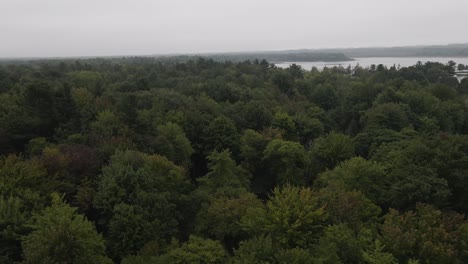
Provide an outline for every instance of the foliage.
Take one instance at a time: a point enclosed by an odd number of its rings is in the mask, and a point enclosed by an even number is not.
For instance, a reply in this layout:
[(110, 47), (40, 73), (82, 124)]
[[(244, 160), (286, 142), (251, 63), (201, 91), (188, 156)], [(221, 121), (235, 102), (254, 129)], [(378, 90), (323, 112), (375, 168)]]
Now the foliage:
[(205, 137), (204, 138), (206, 146), (205, 150), (207, 154), (214, 150), (219, 151), (226, 149), (230, 149), (232, 152), (236, 153), (238, 152), (239, 136), (237, 129), (231, 119), (224, 117), (218, 117), (211, 122), (204, 130)]
[(314, 141), (313, 146), (312, 152), (320, 166), (328, 169), (332, 169), (340, 162), (350, 158), (354, 155), (354, 143), (351, 137), (339, 133), (333, 132), (325, 136), (319, 138)]
[(366, 119), (367, 127), (389, 129), (397, 130), (398, 131), (405, 127), (409, 125), (409, 122), (405, 112), (400, 105), (393, 103), (387, 103), (385, 104), (380, 104), (374, 107), (367, 112)]
[(165, 262), (163, 263), (168, 263), (183, 264), (187, 263), (202, 264), (218, 264), (225, 263), (226, 253), (219, 242), (194, 236), (191, 236), (187, 243), (182, 244), (179, 248), (174, 249), (170, 251), (161, 257)]
[(55, 181), (47, 175), (47, 172), (37, 159), (26, 160), (20, 156), (12, 155), (4, 157), (0, 157), (0, 192), (4, 197), (15, 196), (21, 199), (28, 208), (35, 208), (43, 206), (47, 195), (55, 187)]
[(343, 224), (333, 225), (327, 227), (324, 231), (324, 235), (320, 239), (319, 243), (316, 250), (319, 253), (318, 258), (318, 263), (361, 263), (362, 261), (361, 250), (365, 247), (364, 242), (359, 239), (354, 233), (353, 231)]
[(355, 231), (358, 231), (365, 226), (370, 227), (378, 222), (378, 217), (381, 212), (380, 208), (359, 191), (353, 190), (346, 190), (343, 183), (335, 182), (337, 183), (332, 183), (328, 186), (319, 190), (318, 197), (319, 195), (320, 203), (323, 205), (328, 216), (328, 222), (331, 224), (338, 224), (345, 223), (349, 227)]
[(186, 137), (184, 132), (181, 127), (176, 124), (172, 123), (168, 123), (168, 124), (157, 127), (157, 133), (158, 135), (155, 139), (155, 148), (157, 153), (168, 158), (168, 159), (181, 166), (185, 168), (189, 168), (190, 164), (190, 158), (193, 152), (190, 141)]
[(285, 249), (276, 250), (274, 245), (270, 236), (259, 236), (242, 242), (238, 250), (235, 251), (235, 255), (232, 262), (237, 264), (252, 263), (271, 264), (269, 263), (282, 264), (290, 263), (295, 264), (312, 264), (317, 263), (311, 253), (307, 250), (299, 248)]
[(385, 248), (401, 261), (406, 261), (412, 258), (417, 258), (423, 263), (464, 263), (467, 257), (466, 246), (468, 242), (468, 224), (462, 215), (450, 213), (443, 213), (429, 205), (417, 204), (415, 211), (409, 211), (401, 214), (395, 210), (390, 210), (385, 217), (385, 222), (381, 225), (381, 230), (383, 241)]
[(263, 160), (269, 165), (270, 173), (274, 178), (271, 182), (275, 184), (280, 184), (291, 183), (300, 185), (306, 183), (305, 173), (309, 162), (307, 154), (303, 146), (296, 142), (274, 139), (267, 145), (263, 153)]
[(16, 261), (20, 261), (21, 259), (22, 250), (20, 242), (21, 237), (29, 233), (31, 229), (27, 226), (27, 222), (31, 214), (25, 207), (21, 199), (11, 196), (9, 197), (0, 197), (0, 263), (12, 263)]
[(116, 258), (132, 254), (142, 248), (144, 244), (153, 240), (166, 240), (178, 234), (178, 227), (183, 221), (183, 209), (187, 200), (187, 195), (191, 188), (182, 168), (178, 167), (164, 157), (156, 155), (147, 155), (133, 151), (118, 152), (112, 156), (109, 165), (103, 168), (103, 173), (100, 178), (98, 191), (95, 196), (94, 203), (95, 208), (99, 210), (103, 222), (107, 227), (105, 234), (111, 255)]
[(38, 215), (34, 218), (34, 222), (29, 226), (34, 230), (24, 238), (22, 244), (26, 263), (111, 263), (111, 261), (105, 257), (104, 252), (105, 250), (103, 237), (96, 233), (95, 226), (83, 216), (76, 213), (76, 209), (69, 206), (61, 200), (59, 196), (55, 194), (52, 198), (52, 205), (46, 208)]
[(360, 157), (356, 157), (341, 163), (332, 170), (329, 170), (321, 173), (315, 183), (321, 186), (326, 186), (335, 184), (339, 184), (348, 190), (360, 190), (363, 194), (374, 202), (380, 204), (385, 204), (388, 200), (388, 190), (391, 183), (386, 174), (383, 166), (376, 162), (368, 161)]
[(284, 135), (285, 139), (289, 139), (294, 140), (295, 138), (296, 130), (296, 126), (294, 122), (293, 118), (286, 113), (282, 112), (278, 112), (274, 115), (273, 120), (272, 127), (276, 128), (282, 131)]
[(314, 242), (320, 235), (326, 215), (324, 208), (319, 205), (317, 196), (315, 192), (308, 188), (295, 187), (291, 185), (286, 185), (280, 188), (275, 188), (272, 195), (263, 210), (259, 209), (251, 209), (242, 221), (243, 226), (252, 234), (265, 234), (270, 235), (274, 244), (282, 247), (293, 248), (296, 246), (307, 246)]
[(229, 243), (229, 240), (234, 240), (243, 236), (245, 236), (244, 231), (241, 226), (241, 219), (246, 215), (248, 210), (260, 210), (264, 208), (262, 202), (251, 193), (244, 193), (235, 198), (222, 197), (214, 198), (206, 209), (201, 209), (197, 218), (196, 227), (197, 233), (206, 235), (206, 236)]
[(248, 190), (249, 186), (249, 174), (242, 168), (236, 165), (235, 161), (231, 157), (231, 153), (227, 150), (225, 150), (220, 152), (214, 151), (206, 158), (209, 160), (209, 172), (204, 176), (198, 179), (199, 185), (198, 191), (201, 195), (209, 197), (210, 196), (221, 196), (234, 197)]
[[(466, 215), (468, 211), (468, 77), (459, 82), (454, 76), (457, 63), (420, 63), (407, 67), (337, 67), (308, 70), (294, 64), (287, 68), (279, 68), (267, 61), (254, 59), (260, 55), (270, 59), (290, 58), (336, 60), (344, 57), (338, 54), (300, 52), (288, 54), (228, 54), (206, 58), (182, 56), (4, 61), (0, 63), (0, 263), (111, 263), (138, 264), (163, 263), (468, 263)], [(393, 49), (407, 56), (405, 49)], [(431, 46), (426, 52), (437, 54)]]
[(391, 254), (384, 251), (385, 246), (383, 246), (381, 242), (378, 240), (376, 240), (373, 248), (369, 250), (365, 251), (362, 252), (362, 256), (365, 263), (374, 264), (396, 264), (398, 263), (395, 257)]
[(429, 203), (444, 206), (451, 193), (447, 180), (438, 175), (436, 167), (438, 161), (435, 158), (435, 151), (422, 142), (417, 140), (413, 140), (409, 142), (399, 142), (392, 144), (382, 145), (376, 152), (372, 159), (380, 162), (386, 169), (390, 184), (388, 202), (392, 207), (405, 209), (414, 207), (416, 203)]

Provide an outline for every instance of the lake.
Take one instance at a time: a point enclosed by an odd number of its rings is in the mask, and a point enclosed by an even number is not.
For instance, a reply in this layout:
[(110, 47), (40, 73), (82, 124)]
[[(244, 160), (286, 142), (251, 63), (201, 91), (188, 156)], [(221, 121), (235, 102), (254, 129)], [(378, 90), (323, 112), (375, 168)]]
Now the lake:
[(304, 70), (309, 70), (315, 67), (320, 70), (326, 67), (332, 67), (337, 66), (348, 67), (350, 64), (352, 68), (357, 65), (364, 67), (369, 67), (373, 64), (377, 66), (377, 65), (382, 64), (385, 66), (390, 67), (394, 66), (406, 67), (414, 65), (419, 61), (423, 62), (423, 63), (428, 61), (435, 62), (446, 63), (451, 60), (452, 60), (458, 64), (468, 65), (468, 57), (461, 58), (451, 57), (370, 57), (368, 58), (357, 58), (353, 61), (329, 62), (288, 62), (276, 63), (275, 65), (282, 68), (287, 68), (293, 63), (301, 66)]

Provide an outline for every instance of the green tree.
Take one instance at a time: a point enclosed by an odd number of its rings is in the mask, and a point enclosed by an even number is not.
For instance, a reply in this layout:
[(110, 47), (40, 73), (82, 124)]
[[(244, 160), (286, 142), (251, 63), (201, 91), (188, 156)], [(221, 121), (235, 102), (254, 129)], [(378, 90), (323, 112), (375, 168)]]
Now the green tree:
[(32, 132), (34, 125), (37, 121), (33, 116), (29, 115), (22, 104), (20, 95), (12, 93), (0, 93), (0, 144), (2, 144), (2, 148), (0, 149), (0, 153), (5, 155), (18, 150), (29, 140), (34, 137), (35, 133)]
[(134, 151), (118, 152), (111, 157), (109, 165), (103, 167), (99, 182), (98, 190), (94, 199), (94, 207), (99, 210), (102, 222), (106, 230), (105, 234), (108, 244), (110, 255), (116, 259), (135, 253), (147, 243), (154, 241), (163, 242), (178, 234), (178, 227), (183, 224), (184, 217), (191, 214), (186, 205), (188, 201), (188, 195), (191, 190), (191, 186), (182, 168), (175, 165), (164, 157), (156, 155), (148, 155)]
[(263, 152), (267, 145), (269, 141), (269, 139), (260, 133), (250, 129), (246, 129), (240, 139), (241, 144), (240, 146), (241, 154), (240, 154), (242, 161), (241, 165), (245, 168), (252, 172), (256, 172), (256, 171), (261, 169), (262, 158)]
[(24, 206), (22, 200), (13, 196), (7, 197), (0, 196), (0, 263), (13, 263), (21, 260), (22, 251), (21, 246), (21, 237), (27, 234), (32, 230), (26, 225), (32, 213)]
[(79, 71), (75, 71), (68, 73), (68, 77), (76, 87), (83, 87), (97, 95), (101, 92), (101, 87), (104, 80), (100, 73), (95, 71), (81, 70)]
[(314, 141), (312, 151), (313, 155), (318, 163), (319, 168), (324, 167), (322, 168), (332, 169), (340, 162), (350, 158), (354, 155), (355, 148), (354, 143), (352, 138), (346, 135), (334, 132), (332, 132), (327, 135), (319, 138)]
[(437, 119), (439, 124), (442, 131), (449, 131), (453, 133), (461, 133), (465, 124), (468, 120), (466, 117), (466, 107), (462, 104), (456, 101), (452, 100), (441, 102), (438, 115), (434, 118)]
[(274, 139), (267, 145), (263, 153), (263, 159), (269, 167), (270, 175), (275, 178), (270, 180), (271, 185), (289, 183), (301, 185), (306, 183), (306, 170), (309, 164), (309, 159), (303, 146), (296, 142)]
[(56, 106), (56, 101), (54, 89), (51, 84), (45, 81), (33, 81), (35, 82), (28, 83), (25, 88), (23, 94), (23, 103), (27, 113), (31, 116), (35, 118), (37, 123), (31, 123), (30, 125), (34, 127), (34, 132), (38, 137), (43, 136), (50, 136), (58, 122), (58, 114)]
[(317, 261), (309, 250), (301, 248), (295, 247), (297, 248), (287, 249), (282, 249), (276, 252), (275, 255), (276, 262), (279, 264), (313, 264), (317, 263)]
[(92, 198), (95, 191), (95, 182), (100, 171), (102, 162), (99, 158), (96, 150), (88, 146), (79, 144), (71, 144), (69, 145), (58, 145), (46, 147), (42, 152), (40, 158), (49, 175), (54, 178), (57, 182), (56, 190), (64, 195), (65, 200), (73, 206), (78, 206), (80, 213), (89, 213), (92, 209)]
[(199, 187), (197, 192), (205, 199), (214, 196), (218, 196), (235, 197), (248, 191), (250, 183), (250, 176), (247, 171), (246, 171), (236, 164), (234, 160), (231, 157), (231, 153), (227, 150), (225, 150), (220, 152), (214, 151), (208, 156), (209, 164), (209, 172), (204, 176), (198, 179)]
[(442, 101), (451, 100), (455, 99), (457, 96), (456, 90), (453, 88), (445, 84), (434, 84), (429, 87), (429, 88), (432, 94), (438, 98)]
[(39, 155), (41, 154), (43, 150), (47, 145), (48, 144), (46, 138), (42, 137), (38, 137), (40, 138), (35, 138), (30, 140), (28, 144), (27, 151), (27, 152), (30, 156)]
[(210, 153), (214, 150), (221, 151), (225, 149), (230, 149), (236, 156), (239, 150), (239, 140), (240, 136), (236, 127), (234, 123), (231, 119), (224, 116), (216, 118), (212, 120), (208, 126), (204, 128), (203, 136), (205, 151), (206, 155)]
[(235, 122), (243, 124), (241, 127), (246, 128), (257, 130), (261, 130), (271, 125), (273, 117), (272, 111), (266, 103), (262, 101), (250, 101), (243, 105), (235, 115), (239, 115), (239, 120)]
[(416, 131), (409, 129), (403, 129), (400, 133), (394, 130), (388, 129), (378, 129), (369, 128), (362, 132), (357, 134), (354, 139), (356, 147), (356, 154), (362, 157), (367, 158), (371, 157), (374, 153), (382, 144), (386, 143), (390, 143), (400, 141), (404, 139), (411, 139), (415, 137)]
[(193, 152), (190, 141), (186, 137), (184, 132), (181, 127), (176, 124), (172, 123), (167, 123), (166, 125), (158, 126), (157, 131), (157, 136), (155, 139), (155, 148), (157, 153), (166, 157), (173, 162), (185, 168), (189, 168), (191, 160), (190, 159)]
[(274, 115), (273, 120), (272, 126), (275, 128), (280, 129), (283, 133), (285, 139), (291, 140), (295, 140), (297, 136), (296, 135), (296, 127), (293, 118), (286, 113), (281, 111), (279, 111)]
[(240, 221), (246, 214), (248, 210), (262, 209), (263, 205), (261, 201), (253, 194), (249, 193), (245, 193), (234, 198), (222, 197), (214, 198), (207, 207), (201, 209), (197, 215), (195, 230), (197, 234), (204, 235), (222, 242), (229, 249), (236, 246), (239, 241), (246, 236), (245, 232), (242, 228)]
[(329, 110), (334, 108), (337, 104), (338, 98), (336, 90), (332, 85), (327, 83), (328, 84), (320, 84), (315, 87), (313, 91), (311, 96), (311, 100), (317, 105), (323, 109), (328, 111)]
[(326, 216), (324, 208), (320, 207), (318, 196), (315, 192), (308, 188), (302, 188), (289, 185), (275, 188), (266, 205), (263, 210), (256, 209), (250, 210), (240, 223), (252, 234), (263, 234), (270, 235), (274, 245), (285, 248), (293, 248), (297, 246), (306, 247), (312, 244), (320, 235)]
[(295, 120), (297, 129), (297, 133), (300, 141), (302, 145), (308, 146), (312, 144), (313, 140), (323, 135), (325, 129), (323, 124), (319, 119), (315, 118), (310, 118), (304, 115), (299, 115), (295, 117)]
[(240, 152), (241, 162), (241, 166), (247, 170), (252, 173), (252, 190), (257, 193), (263, 193), (269, 190), (271, 184), (271, 180), (268, 174), (268, 166), (264, 160), (262, 159), (264, 151), (271, 138), (263, 134), (247, 128), (244, 132), (241, 138)]
[(410, 90), (405, 92), (402, 96), (402, 101), (408, 105), (410, 110), (416, 115), (435, 116), (437, 113), (440, 102), (438, 98), (431, 94), (427, 91), (415, 90)]
[(239, 249), (235, 251), (235, 255), (232, 260), (232, 263), (239, 264), (249, 263), (270, 264), (313, 264), (317, 263), (314, 257), (308, 250), (300, 248), (284, 249), (275, 247), (270, 236), (260, 236), (241, 242)]
[(95, 121), (90, 123), (90, 135), (91, 143), (99, 146), (100, 151), (106, 158), (114, 153), (116, 149), (134, 149), (134, 145), (129, 137), (131, 132), (127, 126), (120, 120), (116, 114), (108, 110), (104, 110), (99, 113)]
[(82, 130), (88, 127), (90, 123), (94, 118), (97, 112), (95, 102), (95, 98), (91, 92), (84, 88), (75, 88), (71, 90), (71, 97), (73, 102), (76, 107), (76, 109), (78, 116), (78, 121)]
[(315, 183), (318, 186), (331, 186), (332, 188), (338, 184), (338, 186), (342, 186), (349, 191), (357, 190), (361, 192), (372, 201), (381, 205), (389, 202), (389, 196), (388, 191), (392, 183), (390, 178), (387, 175), (385, 171), (385, 167), (374, 161), (368, 161), (360, 157), (355, 157), (341, 163), (332, 170), (326, 171), (320, 174)]
[(71, 207), (61, 200), (58, 195), (54, 195), (52, 201), (52, 205), (44, 209), (40, 214), (36, 216), (30, 227), (34, 230), (24, 238), (22, 244), (25, 262), (29, 263), (112, 263), (104, 254), (105, 248), (103, 238), (96, 231), (95, 226), (83, 216), (76, 213), (76, 209)]
[(468, 242), (468, 224), (462, 215), (450, 213), (444, 213), (429, 205), (417, 204), (415, 211), (400, 213), (395, 210), (390, 210), (388, 214), (384, 216), (384, 222), (380, 229), (385, 247), (385, 249), (394, 255), (401, 262), (407, 261), (411, 258), (419, 259), (423, 263), (462, 263), (466, 262), (468, 255), (467, 256), (466, 246)]
[(112, 111), (106, 110), (99, 113), (95, 121), (91, 123), (91, 132), (95, 135), (97, 139), (104, 139), (117, 136), (122, 136), (128, 133), (125, 126), (118, 117)]
[(344, 224), (328, 226), (324, 231), (324, 235), (320, 239), (316, 251), (318, 263), (330, 264), (335, 263), (362, 263), (362, 256), (361, 252), (365, 246), (364, 241), (362, 241), (357, 237), (353, 231)]
[[(318, 193), (320, 204), (324, 207), (328, 217), (328, 222), (331, 224), (338, 224), (345, 223), (348, 227), (357, 232), (364, 227), (370, 227), (378, 223), (379, 216), (381, 212), (381, 209), (359, 191), (354, 190), (353, 188), (335, 181), (325, 188), (320, 189)], [(347, 187), (352, 190), (346, 190)]]
[(275, 263), (274, 255), (277, 249), (273, 245), (272, 238), (268, 235), (269, 236), (260, 236), (247, 240), (241, 242), (239, 248), (235, 252), (235, 256), (232, 263), (240, 264), (249, 263), (253, 263), (266, 264)]
[(459, 86), (458, 85), (458, 90), (459, 92), (464, 94), (468, 93), (468, 78), (465, 78), (461, 80)]
[(434, 140), (432, 140), (427, 143), (429, 148), (434, 149), (436, 153), (432, 162), (431, 163), (436, 169), (438, 175), (443, 178), (446, 179), (451, 193), (450, 202), (450, 206), (459, 212), (466, 214), (468, 213), (468, 194), (466, 191), (468, 187), (468, 137), (465, 135), (453, 135), (451, 136), (442, 136)]
[(190, 236), (188, 242), (183, 244), (178, 248), (172, 250), (167, 253), (160, 258), (165, 261), (161, 263), (187, 264), (189, 263), (198, 264), (220, 264), (225, 263), (227, 259), (227, 255), (221, 244), (217, 241), (212, 240), (208, 239), (204, 239), (196, 236)]
[(21, 199), (26, 207), (30, 209), (39, 208), (43, 207), (45, 205), (46, 197), (57, 185), (56, 181), (49, 175), (39, 160), (35, 159), (30, 160), (26, 160), (21, 157), (22, 156), (10, 155), (8, 156), (0, 156), (0, 193), (6, 197), (15, 196)]
[(409, 121), (407, 116), (405, 112), (399, 104), (391, 103), (377, 105), (367, 111), (366, 116), (366, 123), (367, 127), (372, 128), (385, 128), (394, 130), (399, 131), (403, 128), (409, 126)]
[(448, 185), (448, 181), (438, 175), (436, 167), (438, 162), (435, 150), (426, 145), (420, 140), (412, 140), (410, 141), (403, 141), (382, 145), (375, 153), (372, 159), (378, 162), (385, 167), (386, 174), (390, 183), (388, 194), (388, 202), (391, 207), (402, 209), (414, 208), (416, 203), (428, 203), (441, 206), (446, 205), (451, 193)]
[(273, 84), (277, 86), (280, 90), (282, 92), (288, 95), (292, 95), (294, 92), (294, 78), (290, 74), (283, 70), (279, 69), (271, 76)]
[(374, 241), (374, 246), (373, 248), (362, 251), (362, 256), (365, 263), (372, 264), (396, 264), (398, 263), (396, 258), (390, 253), (384, 251), (385, 247), (379, 240)]

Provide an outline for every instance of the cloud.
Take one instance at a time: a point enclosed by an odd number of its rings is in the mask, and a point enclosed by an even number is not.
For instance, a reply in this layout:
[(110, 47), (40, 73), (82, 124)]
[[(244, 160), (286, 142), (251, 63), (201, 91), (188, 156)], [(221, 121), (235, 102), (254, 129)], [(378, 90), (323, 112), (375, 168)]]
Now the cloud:
[(385, 46), (427, 44), (442, 44), (468, 41), (465, 28), (468, 23), (468, 0), (416, 0), (410, 1), (396, 0), (392, 1), (382, 0), (311, 0), (307, 1), (297, 0), (196, 0), (133, 0), (6, 0), (0, 2), (0, 30), (2, 37), (0, 48), (0, 57), (124, 55), (136, 55), (170, 53), (236, 51), (363, 46)]

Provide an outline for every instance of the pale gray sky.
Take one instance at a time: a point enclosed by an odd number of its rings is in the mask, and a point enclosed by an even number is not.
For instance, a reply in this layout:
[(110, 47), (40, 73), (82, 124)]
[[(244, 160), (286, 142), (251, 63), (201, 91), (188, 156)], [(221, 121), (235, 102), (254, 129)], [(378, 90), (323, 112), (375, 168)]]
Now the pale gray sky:
[(468, 0), (192, 0), (0, 0), (0, 57), (128, 55), (140, 55), (151, 54), (294, 49), (299, 48), (321, 48), (461, 43), (468, 42)]

